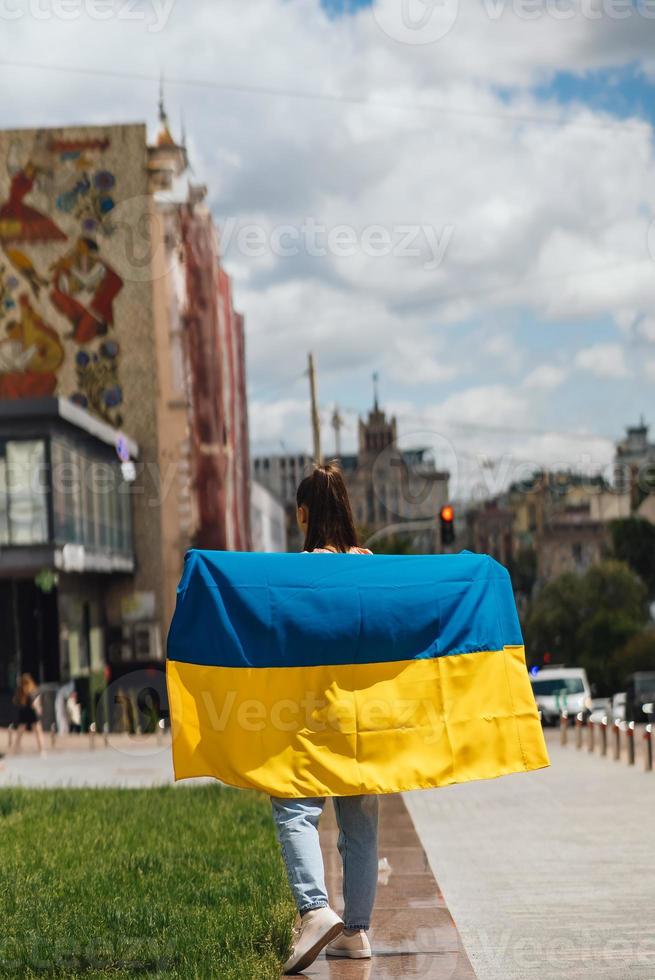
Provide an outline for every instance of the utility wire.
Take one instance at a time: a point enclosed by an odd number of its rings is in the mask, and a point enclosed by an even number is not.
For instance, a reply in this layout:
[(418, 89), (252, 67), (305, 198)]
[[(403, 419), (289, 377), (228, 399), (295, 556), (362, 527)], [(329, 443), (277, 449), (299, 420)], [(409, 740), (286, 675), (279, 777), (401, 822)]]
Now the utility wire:
[(301, 379), (307, 376), (307, 370), (301, 372), (288, 379), (272, 382), (257, 389), (248, 392), (249, 398), (257, 398), (264, 393), (269, 394), (274, 393), (279, 390), (286, 389), (297, 383)]
[[(585, 434), (552, 429), (541, 429), (534, 427), (493, 426), (475, 423), (461, 422), (447, 418), (443, 420), (443, 429), (462, 429), (468, 431), (504, 435), (532, 435), (555, 436), (588, 442), (592, 440), (603, 440), (615, 443), (615, 439), (608, 436), (589, 433)], [(434, 417), (401, 413), (392, 413), (399, 422), (408, 422), (434, 426), (435, 422)], [(360, 417), (362, 411), (349, 406), (340, 406), (343, 412)], [(481, 452), (482, 455), (488, 456), (489, 454)]]
[[(372, 98), (364, 95), (351, 95), (341, 92), (302, 91), (275, 86), (225, 82), (215, 80), (167, 75), (166, 84), (209, 89), (232, 94), (256, 95), (328, 103), (359, 105), (369, 108), (383, 108), (404, 111), (416, 111), (449, 116), (489, 119), (515, 124), (531, 123), (559, 128), (572, 127), (589, 130), (614, 132), (620, 130), (640, 132), (651, 125), (649, 121), (584, 121), (564, 119), (542, 115), (492, 112), (470, 108)], [(0, 59), (0, 67), (4, 68), (46, 71), (80, 75), (159, 83), (160, 76), (144, 72), (132, 72), (84, 66)]]

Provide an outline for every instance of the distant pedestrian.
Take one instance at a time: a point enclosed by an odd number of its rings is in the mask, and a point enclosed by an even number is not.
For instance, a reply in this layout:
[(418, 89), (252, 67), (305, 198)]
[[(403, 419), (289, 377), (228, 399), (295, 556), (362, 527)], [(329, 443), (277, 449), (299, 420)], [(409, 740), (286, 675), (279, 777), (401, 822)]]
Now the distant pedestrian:
[(70, 732), (77, 733), (81, 733), (81, 705), (77, 696), (77, 692), (73, 690), (66, 700), (65, 706)]
[(23, 673), (20, 677), (16, 690), (13, 701), (17, 709), (16, 727), (16, 737), (7, 755), (16, 754), (20, 751), (21, 740), (24, 732), (34, 730), (39, 751), (42, 757), (45, 757), (45, 753), (41, 720), (42, 714), (42, 702), (38, 687), (30, 673)]

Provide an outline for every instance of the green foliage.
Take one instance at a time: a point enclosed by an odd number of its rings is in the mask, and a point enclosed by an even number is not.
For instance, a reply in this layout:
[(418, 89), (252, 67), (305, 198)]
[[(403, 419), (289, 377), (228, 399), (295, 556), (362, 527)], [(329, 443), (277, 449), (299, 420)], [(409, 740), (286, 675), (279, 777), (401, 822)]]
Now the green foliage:
[(0, 939), (0, 977), (98, 978), (148, 976), (167, 978), (278, 979), (294, 914), (274, 834), (269, 801), (253, 794), (210, 785), (142, 790), (0, 790), (0, 905), (3, 911)]
[(626, 562), (642, 580), (646, 586), (649, 596), (655, 596), (655, 526), (649, 521), (636, 517), (613, 521), (610, 526), (613, 553), (616, 559)]
[(625, 687), (629, 675), (638, 671), (655, 671), (655, 631), (652, 627), (631, 637), (624, 647), (615, 654), (614, 661), (614, 668), (619, 682), (618, 686), (621, 688)]
[(516, 555), (510, 561), (508, 566), (514, 590), (519, 593), (528, 596), (532, 593), (536, 579), (537, 573), (537, 555), (535, 549), (530, 546), (523, 546), (518, 551)]
[(378, 554), (401, 555), (414, 554), (415, 552), (413, 545), (414, 540), (412, 534), (400, 534), (378, 539), (371, 547), (374, 552)]
[(615, 561), (606, 561), (590, 568), (585, 575), (564, 574), (545, 586), (531, 603), (526, 620), (526, 641), (530, 663), (541, 663), (547, 651), (552, 662), (585, 667), (591, 682), (607, 693), (618, 690), (619, 676), (616, 655), (629, 641), (643, 630), (648, 620), (646, 587), (626, 564)]

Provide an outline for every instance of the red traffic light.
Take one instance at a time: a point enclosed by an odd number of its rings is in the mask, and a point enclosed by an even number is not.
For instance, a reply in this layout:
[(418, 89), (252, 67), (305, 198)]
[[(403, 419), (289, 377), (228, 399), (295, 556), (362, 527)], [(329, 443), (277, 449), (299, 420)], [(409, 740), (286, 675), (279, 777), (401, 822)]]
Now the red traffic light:
[(452, 522), (454, 519), (454, 511), (452, 505), (444, 505), (441, 509), (440, 514), (440, 518), (442, 522)]

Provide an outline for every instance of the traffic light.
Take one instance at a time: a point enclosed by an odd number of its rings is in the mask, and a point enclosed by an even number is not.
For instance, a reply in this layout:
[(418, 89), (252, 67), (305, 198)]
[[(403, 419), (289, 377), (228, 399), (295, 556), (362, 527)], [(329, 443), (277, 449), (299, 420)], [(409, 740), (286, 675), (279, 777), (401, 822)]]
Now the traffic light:
[(441, 509), (440, 514), (441, 536), (441, 542), (442, 546), (447, 546), (453, 544), (455, 539), (454, 518), (454, 511), (452, 505), (444, 505)]

